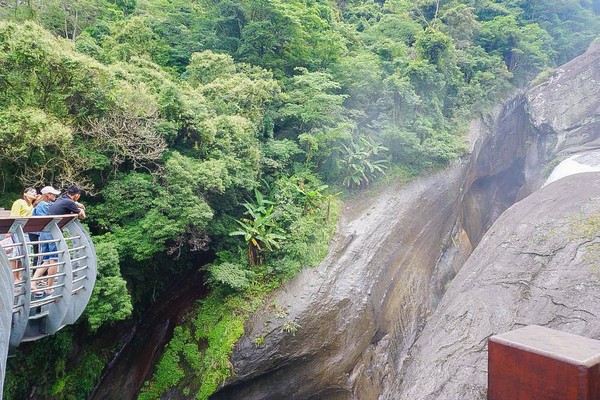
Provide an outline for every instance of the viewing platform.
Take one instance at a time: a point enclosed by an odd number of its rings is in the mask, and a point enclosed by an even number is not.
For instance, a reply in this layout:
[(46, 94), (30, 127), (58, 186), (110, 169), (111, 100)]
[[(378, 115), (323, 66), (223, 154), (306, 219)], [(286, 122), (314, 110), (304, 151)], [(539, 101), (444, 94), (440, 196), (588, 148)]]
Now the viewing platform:
[[(0, 212), (0, 389), (3, 384), (7, 354), (22, 342), (33, 341), (55, 333), (63, 327), (73, 323), (81, 316), (92, 294), (97, 272), (97, 260), (93, 243), (88, 233), (78, 220), (77, 215), (63, 215), (28, 217), (9, 217), (4, 209)], [(33, 278), (36, 270), (53, 266), (57, 268), (56, 273)], [(51, 239), (31, 241), (29, 233), (47, 232), (52, 235)], [(42, 244), (55, 243), (56, 251), (41, 252)], [(50, 262), (42, 267), (42, 256), (53, 256)], [(36, 292), (32, 294), (32, 285), (37, 286)]]

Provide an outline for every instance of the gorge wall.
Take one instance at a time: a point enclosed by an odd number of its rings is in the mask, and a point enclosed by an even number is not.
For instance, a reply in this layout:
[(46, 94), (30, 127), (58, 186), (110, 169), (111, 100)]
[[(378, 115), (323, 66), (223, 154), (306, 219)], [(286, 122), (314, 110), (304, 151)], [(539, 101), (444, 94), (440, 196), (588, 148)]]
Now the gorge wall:
[(508, 210), (497, 220), (455, 278), (438, 307), (410, 351), (410, 357), (399, 374), (404, 382), (394, 381), (381, 398), (399, 400), (428, 400), (451, 399), (478, 400), (486, 399), (487, 387), (487, 341), (490, 336), (534, 324), (596, 339), (600, 338), (600, 272), (596, 269), (600, 258), (600, 172), (589, 172), (568, 176), (534, 193)]
[(546, 182), (554, 181), (513, 206), (497, 220), (453, 281), (441, 302), (423, 330), (398, 374), (403, 378), (392, 382), (381, 399), (485, 399), (487, 390), (487, 340), (490, 336), (532, 324), (544, 326), (593, 338), (600, 338), (600, 283), (597, 267), (600, 257), (600, 172), (577, 173), (581, 171), (599, 170), (600, 162), (599, 139), (600, 135), (600, 46), (597, 42), (586, 54), (558, 69), (548, 81), (531, 89), (525, 94), (523, 108), (528, 116), (533, 135), (523, 165), (524, 184), (517, 195), (517, 199), (536, 189), (544, 183), (546, 172), (554, 171)]
[[(405, 184), (393, 183), (380, 188), (377, 194), (364, 194), (346, 206), (328, 256), (317, 268), (304, 271), (275, 295), (272, 302), (252, 318), (232, 357), (235, 374), (212, 398), (279, 399), (287, 396), (297, 399), (397, 399), (401, 394), (407, 399), (422, 399), (428, 392), (437, 398), (477, 398), (482, 395), (480, 386), (467, 397), (440, 397), (440, 388), (434, 385), (438, 363), (434, 353), (426, 356), (428, 345), (444, 336), (445, 310), (451, 310), (449, 296), (466, 292), (480, 277), (469, 274), (458, 289), (449, 284), (494, 221), (509, 207), (541, 187), (556, 161), (569, 155), (593, 151), (599, 147), (600, 127), (600, 46), (598, 42), (585, 54), (556, 70), (549, 80), (517, 96), (492, 116), (473, 122), (469, 135), (471, 152), (439, 173)], [(529, 314), (537, 311), (530, 307), (508, 317), (504, 327), (527, 324)], [(419, 391), (407, 391), (424, 369), (430, 369), (429, 382), (421, 384)], [(457, 319), (454, 329), (459, 333), (471, 324), (471, 320)], [(483, 353), (481, 338), (477, 335), (479, 347), (468, 350)], [(467, 342), (466, 337), (458, 335), (452, 343)], [(509, 284), (527, 286), (528, 282), (518, 280)], [(256, 337), (265, 340), (261, 346), (254, 345)], [(296, 326), (296, 333), (285, 327)], [(449, 285), (452, 289), (444, 296)]]

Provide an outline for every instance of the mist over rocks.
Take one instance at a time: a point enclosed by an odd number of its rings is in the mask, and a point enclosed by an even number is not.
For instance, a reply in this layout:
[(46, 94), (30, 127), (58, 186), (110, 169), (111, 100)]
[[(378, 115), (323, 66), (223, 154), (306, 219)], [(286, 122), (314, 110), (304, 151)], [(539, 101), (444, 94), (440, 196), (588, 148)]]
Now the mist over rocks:
[[(593, 273), (585, 267), (583, 255), (593, 242), (571, 243), (566, 221), (578, 213), (592, 213), (593, 203), (585, 203), (596, 194), (598, 174), (587, 173), (561, 179), (540, 190), (541, 201), (529, 196), (542, 186), (553, 168), (566, 158), (600, 148), (600, 45), (596, 44), (584, 55), (556, 69), (550, 79), (516, 96), (493, 114), (472, 122), (469, 137), (472, 151), (442, 171), (406, 184), (390, 183), (371, 193), (364, 193), (346, 206), (328, 256), (318, 267), (304, 271), (275, 294), (271, 302), (253, 316), (231, 359), (235, 373), (211, 399), (391, 399), (470, 399), (485, 398), (485, 368), (487, 336), (532, 323), (593, 337), (598, 334), (596, 325), (589, 322), (598, 311), (587, 303), (599, 300)], [(468, 265), (481, 265), (471, 273), (461, 272), (462, 281), (451, 281), (468, 258)], [(501, 214), (519, 200), (511, 220)], [(519, 212), (521, 204), (540, 209)], [(493, 260), (512, 256), (494, 267)], [(590, 186), (580, 194), (579, 184)], [(571, 301), (558, 297), (564, 291)], [(500, 216), (493, 230), (485, 234)], [(491, 277), (485, 274), (489, 263)]]
[(402, 375), (402, 385), (398, 381), (383, 398), (394, 399), (485, 399), (487, 391), (487, 341), (490, 336), (533, 324), (539, 325), (596, 339), (600, 336), (600, 271), (594, 268), (600, 258), (600, 238), (589, 232), (590, 225), (600, 222), (600, 172), (591, 172), (572, 175), (557, 181), (534, 193), (507, 210), (494, 224), (452, 282), (444, 297), (411, 350)]

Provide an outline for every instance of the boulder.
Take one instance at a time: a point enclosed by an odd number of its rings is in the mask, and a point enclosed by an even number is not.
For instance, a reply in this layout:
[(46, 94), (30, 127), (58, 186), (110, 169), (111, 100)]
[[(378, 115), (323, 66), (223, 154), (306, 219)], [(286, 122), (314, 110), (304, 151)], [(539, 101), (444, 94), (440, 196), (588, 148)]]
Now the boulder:
[(533, 324), (592, 338), (600, 339), (600, 272), (597, 267), (600, 260), (600, 172), (590, 172), (565, 177), (545, 187), (513, 206), (497, 220), (454, 279), (437, 308), (407, 356), (405, 365), (401, 373), (402, 381), (397, 381), (382, 398), (411, 400), (418, 399), (459, 399), (466, 400), (485, 399), (487, 387), (487, 341), (490, 336)]

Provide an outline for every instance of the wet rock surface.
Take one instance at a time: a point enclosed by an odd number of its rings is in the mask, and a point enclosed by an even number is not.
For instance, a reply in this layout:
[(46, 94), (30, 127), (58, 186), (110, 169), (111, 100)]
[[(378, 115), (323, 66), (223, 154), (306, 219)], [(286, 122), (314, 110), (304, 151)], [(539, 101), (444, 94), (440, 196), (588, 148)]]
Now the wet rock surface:
[[(359, 359), (370, 359), (379, 363), (381, 375), (385, 374), (394, 358), (391, 353), (382, 360), (378, 350), (383, 343), (387, 353), (389, 342), (411, 342), (418, 328), (417, 324), (427, 312), (428, 303), (413, 300), (416, 293), (429, 292), (429, 279), (422, 279), (422, 273), (431, 274), (439, 254), (453, 227), (458, 208), (460, 169), (458, 165), (442, 174), (416, 181), (406, 186), (391, 184), (373, 198), (364, 197), (351, 203), (345, 211), (329, 255), (318, 268), (305, 270), (276, 295), (270, 308), (256, 315), (232, 358), (237, 376), (230, 386), (220, 391), (214, 398), (279, 399), (289, 396), (294, 398), (348, 399), (353, 389), (352, 380), (369, 379), (370, 370), (353, 370)], [(261, 347), (253, 346), (253, 339), (264, 336), (265, 342)], [(285, 326), (294, 323), (299, 327), (295, 333), (286, 332)], [(373, 395), (377, 391), (378, 377), (369, 386)], [(420, 210), (413, 208), (413, 204), (421, 204)], [(400, 331), (407, 337), (398, 337)], [(435, 196), (430, 192), (435, 186)]]
[[(469, 137), (471, 152), (443, 171), (404, 185), (393, 183), (382, 186), (373, 194), (364, 194), (347, 205), (328, 256), (317, 268), (304, 271), (275, 295), (271, 303), (252, 318), (231, 359), (236, 373), (213, 399), (397, 399), (401, 392), (405, 399), (481, 398), (484, 394), (479, 383), (468, 389), (470, 373), (476, 373), (477, 360), (460, 356), (466, 363), (445, 364), (458, 369), (452, 380), (464, 380), (449, 397), (426, 397), (442, 393), (434, 383), (419, 383), (424, 392), (408, 391), (419, 375), (427, 375), (434, 381), (439, 367), (453, 357), (461, 342), (469, 343), (469, 329), (475, 329), (479, 341), (464, 352), (485, 358), (485, 338), (494, 333), (485, 327), (474, 328), (482, 319), (494, 329), (493, 320), (512, 321), (502, 326), (518, 326), (536, 322), (543, 326), (567, 326), (533, 318), (545, 302), (553, 304), (553, 292), (544, 293), (545, 286), (531, 286), (536, 274), (524, 273), (514, 280), (509, 270), (498, 270), (498, 274), (508, 274), (499, 286), (515, 287), (532, 298), (538, 297), (538, 303), (516, 303), (510, 308), (480, 306), (476, 296), (485, 296), (474, 274), (457, 292), (465, 293), (464, 302), (471, 302), (475, 308), (471, 313), (440, 317), (437, 327), (424, 329), (430, 336), (421, 333), (429, 317), (449, 306), (451, 292), (444, 294), (450, 282), (495, 220), (510, 206), (540, 188), (558, 159), (598, 148), (600, 109), (599, 83), (596, 78), (600, 72), (600, 44), (581, 57), (561, 67), (549, 81), (517, 96), (494, 114), (472, 124)], [(434, 358), (436, 352), (426, 353), (427, 346), (447, 334), (443, 318), (454, 318), (456, 336), (449, 335), (448, 352), (441, 358)], [(543, 252), (529, 257), (539, 264), (551, 261)], [(520, 220), (514, 219), (515, 225), (503, 228), (516, 233), (522, 228)], [(572, 333), (586, 333), (578, 327)], [(516, 241), (515, 246), (528, 243)], [(444, 295), (443, 305), (437, 306)]]
[(550, 135), (552, 145), (558, 152), (577, 153), (584, 149), (597, 148), (600, 135), (600, 71), (600, 42), (595, 42), (586, 53), (556, 69), (553, 75), (545, 82), (529, 90), (527, 94), (528, 107), (531, 118), (532, 124), (546, 134)]
[(545, 185), (549, 184), (566, 176), (578, 173), (600, 171), (600, 151), (592, 151), (581, 154), (575, 154), (564, 160), (556, 167), (554, 169), (544, 184)]
[(596, 225), (600, 220), (600, 173), (594, 172), (569, 176), (541, 189), (509, 209), (495, 223), (452, 282), (442, 301), (411, 350), (402, 375), (404, 384), (396, 382), (383, 398), (394, 399), (485, 399), (487, 387), (487, 341), (490, 336), (533, 324), (592, 338), (600, 339), (600, 272), (594, 267), (600, 259), (600, 237), (596, 236), (600, 230)]

